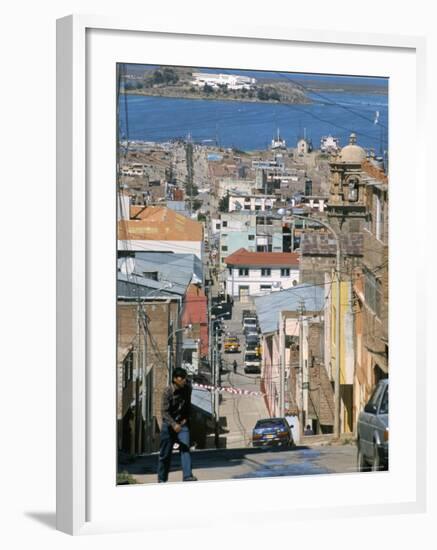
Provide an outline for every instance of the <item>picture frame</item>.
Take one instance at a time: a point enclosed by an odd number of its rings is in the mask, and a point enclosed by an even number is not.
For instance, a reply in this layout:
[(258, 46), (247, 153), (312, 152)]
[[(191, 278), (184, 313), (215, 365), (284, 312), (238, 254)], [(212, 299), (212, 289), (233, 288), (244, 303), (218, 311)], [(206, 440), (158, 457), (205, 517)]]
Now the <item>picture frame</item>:
[[(106, 50), (105, 67), (112, 67), (108, 44), (119, 50), (122, 61), (150, 63), (155, 57), (178, 65), (184, 55), (199, 56), (199, 66), (207, 54), (198, 44), (207, 44), (210, 56), (226, 65), (226, 55), (245, 56), (247, 68), (265, 68), (274, 50), (281, 65), (280, 52), (292, 47), (312, 61), (300, 60), (301, 66), (314, 64), (317, 52), (322, 52), (327, 73), (340, 49), (351, 68), (358, 49), (365, 57), (393, 55), (392, 78), (395, 83), (401, 68), (412, 81), (410, 97), (415, 99), (402, 124), (396, 117), (408, 103), (396, 89), (391, 89), (390, 121), (390, 142), (393, 147), (391, 177), (400, 186), (424, 180), (423, 148), (420, 141), (424, 122), (425, 42), (423, 37), (345, 33), (269, 27), (233, 26), (228, 29), (193, 24), (183, 28), (174, 23), (159, 24), (119, 18), (73, 15), (57, 21), (57, 448), (57, 529), (73, 535), (101, 532), (165, 528), (165, 523), (159, 516), (165, 498), (180, 497), (185, 488), (178, 486), (123, 487), (101, 488), (111, 479), (95, 448), (109, 446), (115, 431), (114, 420), (104, 414), (112, 405), (116, 393), (112, 385), (115, 368), (106, 381), (102, 369), (96, 375), (97, 363), (111, 366), (111, 345), (96, 361), (96, 343), (114, 336), (114, 306), (103, 306), (105, 300), (97, 289), (96, 256), (102, 264), (102, 292), (115, 293), (114, 276), (104, 268), (113, 265), (113, 242), (96, 223), (98, 211), (106, 230), (115, 218), (111, 185), (96, 184), (96, 164), (115, 144), (115, 130), (98, 155), (94, 155), (93, 142), (116, 126), (111, 114), (105, 122), (94, 120), (96, 101), (96, 57)], [(413, 246), (415, 251), (415, 273), (425, 272), (424, 249), (411, 235), (424, 228), (425, 222), (414, 208), (414, 199), (404, 197), (395, 187), (390, 218), (393, 248), (393, 264), (397, 279), (389, 282), (395, 294), (402, 296), (403, 284), (413, 288), (404, 300), (404, 314), (409, 320), (408, 329), (397, 325), (399, 303), (395, 301), (391, 313), (390, 331), (396, 342), (390, 361), (399, 363), (408, 374), (393, 373), (393, 408), (397, 415), (393, 420), (393, 466), (384, 478), (366, 474), (367, 497), (350, 493), (353, 483), (364, 493), (363, 484), (355, 474), (326, 477), (200, 483), (190, 490), (190, 505), (175, 521), (175, 527), (190, 525), (201, 527), (211, 522), (210, 513), (197, 505), (213, 495), (216, 502), (233, 501), (226, 513), (231, 515), (240, 498), (241, 518), (246, 522), (265, 520), (285, 522), (294, 519), (424, 512), (426, 507), (426, 423), (425, 290), (412, 273), (401, 273), (395, 268), (402, 265), (402, 246)], [(417, 163), (408, 169), (402, 164), (405, 151), (395, 136), (406, 129), (412, 131)], [(411, 204), (411, 234), (407, 234), (397, 209)], [(401, 426), (409, 429), (411, 447), (407, 458), (401, 458), (402, 440)], [(408, 416), (403, 415), (400, 399), (406, 397), (405, 376), (409, 377), (411, 407)], [(153, 52), (138, 46), (144, 36), (161, 48)], [(282, 494), (291, 483), (299, 500), (291, 502)], [(341, 485), (337, 502), (334, 497), (324, 501), (321, 495), (332, 493), (335, 482)], [(122, 503), (123, 515), (116, 506), (105, 508), (101, 503), (112, 499)], [(108, 159), (108, 167), (99, 166), (103, 177), (114, 172), (114, 164)], [(106, 87), (107, 101), (102, 101), (101, 110), (113, 100), (114, 92)], [(115, 443), (113, 439), (114, 455), (106, 455), (111, 470), (115, 464)], [(96, 486), (97, 462), (104, 472)], [(402, 477), (402, 471), (409, 462), (412, 471)], [(213, 520), (217, 522), (224, 512), (217, 511)], [(96, 403), (99, 399), (106, 402), (97, 410)], [(309, 496), (320, 490), (316, 502)], [(377, 499), (371, 491), (383, 490)], [(109, 318), (99, 327), (98, 318)], [(405, 484), (394, 491), (401, 478)], [(138, 507), (142, 500), (148, 513)], [(407, 349), (400, 347), (410, 337)], [(259, 495), (276, 495), (269, 500)], [(225, 54), (215, 47), (222, 44)]]

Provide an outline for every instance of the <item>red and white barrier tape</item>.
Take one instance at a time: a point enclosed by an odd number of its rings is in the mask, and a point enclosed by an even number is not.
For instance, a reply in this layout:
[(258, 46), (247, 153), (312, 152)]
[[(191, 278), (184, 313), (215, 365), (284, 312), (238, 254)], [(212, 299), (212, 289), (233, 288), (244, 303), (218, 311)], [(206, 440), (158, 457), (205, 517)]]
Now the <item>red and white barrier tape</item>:
[(239, 395), (258, 396), (264, 396), (265, 394), (261, 392), (247, 390), (239, 388), (231, 387), (224, 387), (194, 383), (191, 385), (195, 388), (205, 389), (210, 391), (214, 390), (218, 390), (220, 392), (225, 392)]

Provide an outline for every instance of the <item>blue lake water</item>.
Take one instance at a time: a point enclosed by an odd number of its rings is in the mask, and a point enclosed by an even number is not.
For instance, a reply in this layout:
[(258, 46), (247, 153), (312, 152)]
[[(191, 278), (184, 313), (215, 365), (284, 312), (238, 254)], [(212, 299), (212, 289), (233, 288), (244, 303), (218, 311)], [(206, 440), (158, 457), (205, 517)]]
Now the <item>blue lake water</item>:
[[(122, 139), (164, 142), (177, 138), (185, 138), (189, 133), (195, 142), (206, 140), (216, 140), (221, 147), (233, 147), (243, 150), (263, 149), (269, 146), (272, 138), (279, 128), (281, 137), (285, 138), (289, 147), (295, 147), (297, 140), (305, 134), (312, 139), (314, 147), (318, 147), (322, 136), (330, 134), (339, 137), (342, 146), (348, 143), (350, 133), (355, 131), (359, 144), (366, 148), (373, 147), (378, 154), (387, 149), (388, 103), (388, 95), (379, 93), (328, 92), (322, 91), (310, 95), (315, 103), (303, 105), (291, 105), (267, 103), (168, 98), (127, 95), (120, 95), (120, 134)], [(379, 122), (375, 124), (376, 111), (379, 111)], [(126, 112), (128, 123), (126, 126)]]

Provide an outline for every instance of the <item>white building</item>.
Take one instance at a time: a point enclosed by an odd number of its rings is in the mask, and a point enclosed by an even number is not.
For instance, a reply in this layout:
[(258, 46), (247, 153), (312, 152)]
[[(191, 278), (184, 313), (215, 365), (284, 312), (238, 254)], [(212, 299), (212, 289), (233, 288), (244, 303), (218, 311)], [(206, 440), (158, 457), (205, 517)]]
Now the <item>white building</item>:
[(297, 142), (297, 151), (298, 155), (305, 155), (311, 152), (312, 148), (310, 143), (307, 139), (303, 138)]
[(239, 75), (205, 73), (193, 73), (194, 80), (190, 83), (195, 86), (202, 87), (206, 85), (216, 89), (221, 86), (225, 86), (229, 89), (233, 90), (250, 89), (254, 87), (256, 83), (256, 79)]
[(277, 198), (275, 195), (234, 195), (230, 194), (229, 199), (229, 212), (245, 210), (250, 211), (265, 211), (272, 210), (276, 202)]
[(321, 138), (320, 147), (321, 152), (326, 153), (337, 152), (340, 148), (339, 142), (339, 138), (328, 135), (329, 136), (324, 136)]
[(251, 298), (275, 291), (291, 288), (299, 283), (299, 254), (289, 252), (250, 252), (242, 248), (225, 258), (225, 262), (227, 266), (226, 283), (226, 294), (242, 302), (249, 302)]

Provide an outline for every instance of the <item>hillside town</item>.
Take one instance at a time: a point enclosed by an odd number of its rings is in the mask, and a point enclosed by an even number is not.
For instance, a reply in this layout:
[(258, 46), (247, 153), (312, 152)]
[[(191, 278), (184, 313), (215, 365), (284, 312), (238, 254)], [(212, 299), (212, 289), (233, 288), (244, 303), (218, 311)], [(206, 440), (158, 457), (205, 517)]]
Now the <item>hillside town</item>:
[[(177, 366), (186, 369), (192, 386), (191, 429), (193, 466), (200, 480), (255, 476), (262, 470), (274, 475), (292, 475), (302, 459), (301, 449), (319, 449), (317, 468), (307, 473), (340, 472), (382, 468), (387, 457), (388, 426), (381, 441), (374, 438), (369, 451), (359, 444), (359, 416), (382, 393), (380, 381), (388, 382), (388, 181), (386, 160), (360, 145), (360, 135), (350, 134), (349, 143), (341, 144), (334, 135), (325, 135), (317, 145), (304, 135), (295, 144), (286, 143), (277, 129), (268, 149), (245, 151), (194, 142), (190, 136), (168, 142), (121, 141), (118, 160), (117, 379), (117, 411), (119, 472), (129, 472), (138, 483), (154, 481), (161, 423), (161, 396)], [(286, 419), (289, 445), (281, 455), (282, 464), (269, 466), (265, 453), (256, 467), (246, 457), (264, 453), (264, 436), (256, 429), (270, 419)], [(253, 83), (236, 81), (235, 85), (250, 87)]]

